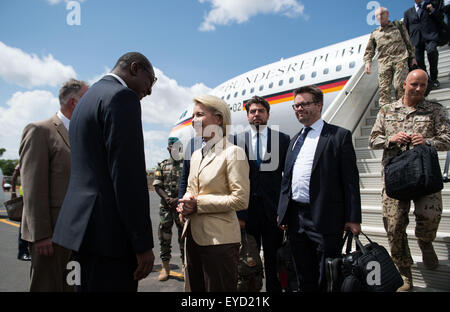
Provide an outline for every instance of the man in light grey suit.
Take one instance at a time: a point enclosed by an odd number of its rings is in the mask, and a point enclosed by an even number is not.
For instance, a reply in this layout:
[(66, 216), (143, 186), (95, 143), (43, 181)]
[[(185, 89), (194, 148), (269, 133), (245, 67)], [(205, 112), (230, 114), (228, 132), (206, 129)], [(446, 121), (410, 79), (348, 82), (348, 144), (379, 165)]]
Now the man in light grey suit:
[(22, 219), (22, 238), (30, 243), (31, 261), (31, 280), (30, 291), (72, 291), (71, 287), (67, 285), (65, 278), (66, 266), (70, 259), (71, 254), (69, 250), (53, 244), (51, 239), (60, 209), (68, 186), (70, 174), (70, 152), (68, 128), (72, 113), (77, 103), (89, 87), (87, 83), (72, 79), (64, 84), (59, 92), (60, 110), (48, 120), (28, 124), (23, 131), (19, 152), (24, 203)]

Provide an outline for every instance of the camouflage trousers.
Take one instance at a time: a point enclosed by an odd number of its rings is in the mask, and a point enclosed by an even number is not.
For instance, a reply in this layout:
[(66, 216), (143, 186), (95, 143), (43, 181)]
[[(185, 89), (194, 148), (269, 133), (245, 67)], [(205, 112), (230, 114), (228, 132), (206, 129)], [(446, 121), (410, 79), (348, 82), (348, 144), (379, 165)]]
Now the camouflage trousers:
[(261, 258), (259, 252), (256, 240), (253, 236), (247, 233), (243, 234), (244, 231), (241, 231), (241, 246), (239, 252), (238, 275), (238, 280), (237, 291), (242, 292), (258, 292), (262, 289), (263, 283), (263, 266)]
[[(383, 187), (382, 197), (383, 215), (383, 222), (387, 234), (391, 252), (391, 256), (394, 262), (397, 266), (402, 268), (411, 267), (413, 263), (408, 243), (406, 229), (408, 225), (409, 221), (408, 215), (410, 210), (411, 201), (402, 201), (391, 198), (387, 196)], [(424, 242), (431, 242), (435, 239), (442, 212), (442, 199), (441, 192), (437, 192), (414, 200), (414, 212), (416, 224), (415, 231), (415, 236), (420, 240)]]
[(178, 242), (180, 247), (181, 259), (182, 263), (184, 263), (184, 239), (180, 240), (183, 228), (180, 222), (176, 211), (171, 211), (167, 206), (160, 204), (160, 221), (158, 233), (159, 238), (160, 242), (160, 257), (162, 261), (169, 261), (171, 258), (171, 252), (172, 230), (173, 224), (175, 223), (178, 230)]
[(400, 99), (404, 94), (403, 83), (408, 75), (409, 69), (407, 60), (397, 63), (387, 64), (379, 64), (378, 72), (379, 88), (379, 103), (380, 107), (391, 103), (391, 87), (393, 82), (396, 95), (396, 100)]

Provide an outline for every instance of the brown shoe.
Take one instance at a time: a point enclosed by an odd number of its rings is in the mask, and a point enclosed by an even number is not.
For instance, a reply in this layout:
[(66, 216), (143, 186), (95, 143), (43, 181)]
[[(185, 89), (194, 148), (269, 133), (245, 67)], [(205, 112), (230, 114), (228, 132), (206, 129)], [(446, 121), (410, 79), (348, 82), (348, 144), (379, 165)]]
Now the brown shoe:
[(399, 271), (403, 280), (403, 285), (397, 289), (397, 292), (407, 292), (412, 290), (413, 288), (412, 276), (411, 267), (399, 267)]
[(426, 242), (419, 240), (418, 239), (418, 244), (422, 252), (422, 257), (424, 266), (428, 269), (432, 270), (436, 269), (439, 265), (438, 257), (437, 256), (435, 252), (433, 247), (432, 242)]
[(170, 273), (170, 265), (169, 261), (163, 261), (162, 266), (162, 270), (161, 268), (160, 274), (158, 278), (159, 281), (164, 281), (168, 280)]

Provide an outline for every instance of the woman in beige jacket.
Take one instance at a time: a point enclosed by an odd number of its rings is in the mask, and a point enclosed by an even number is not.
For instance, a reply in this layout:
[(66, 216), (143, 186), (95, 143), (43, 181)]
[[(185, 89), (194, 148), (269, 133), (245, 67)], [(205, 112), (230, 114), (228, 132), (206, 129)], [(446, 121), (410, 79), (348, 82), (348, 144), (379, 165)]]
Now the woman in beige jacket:
[(227, 129), (231, 122), (229, 107), (225, 102), (214, 96), (204, 95), (194, 99), (195, 104), (192, 124), (197, 135), (201, 135), (204, 142), (203, 148), (194, 152), (191, 159), (187, 190), (178, 208), (181, 217), (185, 222), (183, 234), (186, 238), (186, 267), (185, 271), (186, 291), (200, 292), (205, 291), (236, 291), (238, 272), (239, 248), (241, 239), (239, 223), (235, 211), (247, 209), (248, 205), (250, 187), (249, 180), (249, 166), (244, 150), (234, 145), (227, 140)]

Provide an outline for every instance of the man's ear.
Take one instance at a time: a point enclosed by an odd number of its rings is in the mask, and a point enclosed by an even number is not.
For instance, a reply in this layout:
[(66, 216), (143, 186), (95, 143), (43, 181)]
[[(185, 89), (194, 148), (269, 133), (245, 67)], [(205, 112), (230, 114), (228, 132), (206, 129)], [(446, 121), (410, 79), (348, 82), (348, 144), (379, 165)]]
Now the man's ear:
[(133, 76), (137, 76), (138, 72), (138, 67), (139, 67), (137, 63), (136, 62), (132, 62), (129, 67), (130, 71), (130, 74)]

